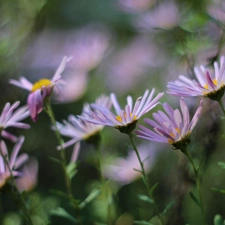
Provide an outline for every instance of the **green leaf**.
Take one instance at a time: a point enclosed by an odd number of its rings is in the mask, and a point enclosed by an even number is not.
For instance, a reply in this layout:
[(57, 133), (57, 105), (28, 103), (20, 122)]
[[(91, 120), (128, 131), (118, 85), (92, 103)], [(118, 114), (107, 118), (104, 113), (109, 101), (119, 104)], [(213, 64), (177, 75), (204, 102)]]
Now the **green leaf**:
[(212, 188), (211, 189), (211, 190), (222, 193), (223, 194), (225, 194), (225, 190), (224, 189)]
[(76, 167), (77, 169), (77, 164), (73, 162), (69, 163), (66, 167), (66, 170), (68, 175), (70, 179), (71, 181), (72, 179), (76, 174), (77, 172)]
[(152, 194), (157, 187), (159, 183), (158, 182), (156, 183), (150, 188), (150, 191)]
[(81, 209), (85, 207), (85, 206), (96, 198), (101, 194), (101, 190), (96, 188), (94, 189), (93, 189), (84, 201), (80, 203), (78, 207)]
[(60, 160), (56, 158), (52, 157), (49, 157), (49, 159), (56, 163), (61, 164), (62, 164)]
[(225, 223), (225, 222), (222, 217), (221, 215), (217, 214), (216, 216), (215, 214), (214, 221), (214, 225), (224, 225)]
[(175, 202), (175, 200), (171, 200), (173, 201), (169, 202), (161, 214), (161, 216), (165, 215), (170, 208), (172, 207)]
[(193, 201), (200, 207), (201, 207), (201, 205), (199, 201), (195, 195), (191, 192), (189, 192), (189, 194)]
[(56, 216), (62, 217), (71, 221), (74, 223), (77, 223), (77, 220), (64, 209), (60, 207), (59, 207), (55, 209), (54, 209), (51, 211), (51, 215)]
[(50, 192), (51, 193), (57, 195), (61, 197), (67, 198), (68, 200), (69, 197), (66, 193), (58, 190), (51, 189)]
[(147, 202), (151, 204), (155, 202), (149, 197), (148, 196), (139, 194), (138, 196), (140, 200)]
[(219, 161), (218, 164), (222, 169), (225, 169), (225, 162)]
[(147, 221), (134, 221), (133, 224), (144, 225), (155, 225)]

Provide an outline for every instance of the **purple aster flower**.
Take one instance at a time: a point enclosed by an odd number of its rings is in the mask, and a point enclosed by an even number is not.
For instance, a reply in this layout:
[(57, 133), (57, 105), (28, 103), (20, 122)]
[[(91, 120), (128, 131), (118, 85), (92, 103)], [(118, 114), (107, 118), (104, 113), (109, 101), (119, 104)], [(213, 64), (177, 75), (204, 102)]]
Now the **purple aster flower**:
[(12, 134), (6, 131), (4, 130), (9, 127), (13, 127), (25, 129), (29, 129), (30, 127), (30, 125), (20, 122), (22, 120), (29, 116), (30, 114), (27, 106), (19, 107), (21, 108), (15, 109), (19, 106), (20, 102), (18, 101), (11, 105), (8, 101), (8, 103), (6, 103), (0, 116), (0, 128), (1, 136), (6, 138), (12, 141), (12, 142), (16, 142), (18, 138)]
[(121, 108), (114, 93), (110, 95), (116, 114), (116, 115), (103, 105), (91, 104), (91, 108), (84, 112), (84, 116), (80, 116), (80, 118), (88, 122), (101, 125), (110, 126), (114, 127), (120, 130), (120, 132), (130, 134), (135, 128), (138, 119), (153, 108), (159, 103), (158, 100), (162, 97), (164, 93), (159, 93), (153, 100), (153, 96), (156, 89), (153, 89), (149, 94), (149, 90), (146, 90), (143, 96), (138, 98), (133, 107), (133, 100), (131, 96), (127, 96), (127, 104), (124, 109)]
[(33, 84), (24, 77), (20, 77), (19, 81), (11, 79), (10, 83), (19, 87), (27, 90), (31, 92), (28, 97), (27, 101), (30, 112), (30, 116), (35, 123), (37, 120), (37, 116), (43, 109), (43, 102), (46, 97), (50, 96), (53, 90), (53, 87), (56, 86), (57, 81), (61, 78), (61, 74), (63, 71), (67, 62), (71, 59), (65, 56), (62, 61), (56, 72), (51, 80), (47, 79), (41, 79), (35, 83)]
[(0, 142), (0, 152), (1, 150), (0, 159), (0, 189), (6, 183), (7, 179), (9, 179), (11, 175), (10, 171), (11, 171), (13, 176), (15, 177), (22, 176), (22, 175), (18, 170), (28, 159), (28, 155), (24, 153), (19, 156), (18, 155), (24, 141), (24, 137), (22, 136), (21, 135), (18, 139), (18, 141), (15, 145), (13, 149), (10, 158), (8, 155), (8, 151), (5, 142), (3, 141)]
[(175, 96), (202, 96), (207, 97), (213, 100), (219, 101), (222, 97), (224, 95), (225, 87), (225, 58), (223, 55), (220, 59), (220, 65), (216, 62), (214, 62), (214, 70), (215, 71), (211, 72), (203, 66), (200, 66), (200, 68), (196, 67), (194, 69), (196, 77), (195, 81), (186, 77), (182, 75), (179, 76), (179, 80), (177, 80), (173, 82), (169, 82), (167, 86), (168, 88), (168, 93)]
[(139, 125), (140, 129), (136, 131), (138, 137), (148, 140), (158, 142), (168, 143), (172, 145), (177, 149), (180, 149), (186, 146), (190, 141), (189, 137), (199, 118), (202, 109), (203, 101), (201, 100), (200, 104), (193, 117), (190, 122), (189, 110), (185, 102), (182, 97), (180, 100), (180, 106), (181, 112), (177, 109), (174, 110), (169, 104), (165, 103), (164, 102), (163, 106), (165, 113), (162, 111), (158, 111), (157, 113), (153, 113), (154, 120), (148, 119), (144, 119), (144, 122), (149, 126), (153, 127), (154, 131), (151, 130), (144, 126)]
[[(64, 148), (68, 147), (79, 141), (84, 140), (94, 143), (98, 142), (99, 136), (99, 132), (103, 129), (104, 125), (97, 125), (83, 120), (73, 115), (68, 116), (68, 121), (63, 120), (63, 124), (57, 122), (57, 127), (59, 131), (63, 136), (67, 136), (71, 138), (73, 138), (72, 139), (65, 143), (63, 145)], [(108, 109), (111, 107), (111, 102), (109, 97), (103, 95), (102, 97), (97, 98), (95, 104), (103, 106)], [(85, 104), (83, 109), (83, 113), (80, 115), (82, 116), (84, 112), (89, 111), (90, 111), (90, 106), (89, 104)], [(60, 147), (57, 148), (60, 149)]]

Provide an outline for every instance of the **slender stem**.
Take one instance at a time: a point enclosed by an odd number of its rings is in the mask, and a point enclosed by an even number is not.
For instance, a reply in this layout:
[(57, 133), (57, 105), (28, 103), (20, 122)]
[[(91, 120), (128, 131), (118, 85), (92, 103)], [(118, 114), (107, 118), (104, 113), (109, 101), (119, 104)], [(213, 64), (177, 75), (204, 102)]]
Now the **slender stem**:
[(6, 156), (3, 155), (1, 151), (0, 152), (0, 153), (4, 160), (4, 162), (6, 166), (10, 173), (10, 177), (13, 187), (13, 193), (15, 194), (16, 198), (20, 204), (21, 208), (22, 211), (25, 218), (25, 224), (28, 225), (33, 225), (32, 219), (31, 218), (30, 213), (25, 200), (24, 199), (22, 195), (19, 191), (17, 187), (15, 179), (12, 173), (12, 171), (10, 167), (9, 163), (6, 157)]
[(112, 221), (111, 204), (111, 197), (112, 199), (111, 189), (110, 191), (107, 182), (106, 183), (102, 174), (102, 163), (103, 157), (102, 159), (101, 143), (99, 136), (94, 144), (96, 145), (97, 152), (98, 154), (98, 158), (97, 167), (99, 172), (99, 176), (102, 187), (100, 187), (106, 189), (107, 201), (108, 205), (107, 206), (107, 219), (108, 225), (112, 225)]
[(196, 167), (192, 158), (191, 154), (185, 149), (186, 150), (182, 150), (182, 151), (188, 158), (193, 168), (195, 176), (197, 188), (200, 202), (201, 213), (202, 219), (202, 224), (204, 225), (206, 224), (205, 221), (204, 211), (203, 206), (203, 202), (201, 190), (201, 184), (198, 171)]
[(143, 180), (147, 190), (147, 192), (149, 196), (153, 201), (154, 209), (156, 214), (160, 221), (162, 225), (164, 224), (163, 219), (160, 214), (157, 206), (154, 199), (152, 192), (151, 193), (150, 188), (148, 178), (144, 168), (144, 166), (139, 154), (138, 150), (133, 139), (133, 136), (131, 132), (129, 135), (129, 137), (130, 139), (134, 150), (136, 154), (141, 167), (141, 172), (143, 176)]
[(75, 202), (75, 200), (72, 193), (71, 185), (71, 181), (68, 174), (66, 169), (67, 163), (65, 154), (65, 150), (63, 146), (63, 140), (57, 127), (55, 118), (51, 105), (49, 99), (46, 99), (45, 102), (45, 110), (49, 117), (51, 121), (51, 122), (55, 129), (55, 133), (61, 149), (59, 152), (60, 153), (61, 163), (65, 179), (66, 186), (68, 194), (68, 196), (73, 207), (74, 208), (79, 219), (78, 219), (81, 225), (81, 221), (79, 213), (79, 208)]
[(225, 115), (225, 109), (223, 104), (221, 100), (221, 98), (218, 102), (222, 110), (224, 115)]

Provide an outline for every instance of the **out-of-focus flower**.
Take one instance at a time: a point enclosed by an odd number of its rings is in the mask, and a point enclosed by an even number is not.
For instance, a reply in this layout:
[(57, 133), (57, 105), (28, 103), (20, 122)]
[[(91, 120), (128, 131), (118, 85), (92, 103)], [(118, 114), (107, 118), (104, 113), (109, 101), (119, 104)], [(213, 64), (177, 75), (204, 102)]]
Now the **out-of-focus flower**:
[(189, 110), (185, 102), (181, 97), (180, 102), (180, 107), (182, 115), (178, 109), (174, 110), (169, 104), (165, 103), (163, 105), (165, 112), (159, 110), (157, 113), (153, 113), (154, 120), (148, 119), (149, 118), (144, 119), (144, 122), (155, 130), (153, 131), (144, 126), (139, 125), (140, 129), (136, 131), (138, 137), (148, 140), (158, 142), (168, 143), (172, 145), (176, 149), (183, 149), (190, 141), (189, 137), (199, 118), (202, 109), (203, 101), (201, 100), (200, 104), (193, 117), (190, 122)]
[(34, 158), (30, 158), (28, 162), (24, 165), (21, 171), (21, 173), (22, 175), (16, 179), (16, 183), (17, 187), (20, 192), (27, 191), (31, 191), (37, 185), (38, 167), (38, 163), (36, 159)]
[(119, 50), (115, 49), (116, 50), (114, 55), (106, 60), (105, 67), (103, 64), (103, 73), (107, 74), (107, 78), (108, 88), (114, 91), (121, 92), (126, 92), (133, 89), (137, 84), (141, 83), (145, 79), (147, 74), (149, 75), (149, 71), (153, 69), (153, 68), (157, 68), (161, 66), (165, 58), (160, 47), (154, 41), (143, 35), (139, 35), (130, 41), (126, 46)]
[(225, 5), (224, 1), (219, 2), (221, 3), (217, 2), (215, 5), (215, 3), (208, 6), (207, 10), (209, 14), (209, 15), (218, 20), (223, 24), (225, 23)]
[(134, 23), (134, 25), (138, 30), (145, 31), (150, 31), (158, 29), (171, 29), (177, 25), (180, 17), (179, 12), (177, 5), (173, 2), (169, 1), (171, 2), (165, 2), (160, 4), (156, 7), (150, 11), (144, 13), (140, 15)]
[[(103, 129), (104, 125), (98, 125), (88, 122), (82, 120), (82, 119), (78, 118), (73, 115), (68, 116), (68, 121), (63, 120), (63, 124), (57, 122), (57, 127), (59, 131), (63, 136), (67, 136), (73, 139), (63, 144), (63, 148), (66, 148), (71, 145), (82, 140), (86, 140), (88, 142), (95, 143), (98, 141), (99, 137), (99, 132)], [(105, 108), (108, 109), (111, 107), (111, 102), (109, 97), (103, 95), (102, 97), (97, 98), (95, 104)], [(89, 112), (91, 110), (89, 104), (85, 104), (82, 112), (81, 117), (83, 117), (85, 112)]]
[(182, 75), (179, 76), (180, 81), (179, 79), (173, 82), (169, 82), (167, 86), (168, 88), (168, 93), (175, 96), (202, 96), (207, 97), (213, 100), (217, 100), (218, 101), (223, 97), (225, 89), (225, 58), (223, 55), (220, 60), (220, 67), (217, 62), (214, 62), (214, 70), (215, 71), (211, 72), (203, 66), (200, 66), (200, 68), (196, 67), (194, 69), (197, 80), (192, 80)]
[(60, 79), (57, 83), (57, 89), (54, 90), (54, 96), (53, 96), (56, 103), (66, 103), (74, 101), (81, 98), (85, 92), (87, 88), (88, 81), (88, 77), (87, 74), (79, 71), (75, 71), (72, 67), (70, 71), (67, 70), (63, 77), (63, 79)]
[(164, 93), (159, 93), (153, 100), (153, 96), (156, 89), (152, 89), (149, 95), (149, 90), (146, 90), (143, 96), (138, 98), (133, 107), (133, 100), (131, 96), (127, 96), (127, 104), (123, 110), (121, 108), (114, 93), (110, 95), (116, 114), (116, 115), (112, 113), (109, 109), (104, 106), (106, 105), (95, 104), (91, 104), (91, 108), (85, 111), (84, 115), (78, 117), (88, 122), (101, 125), (110, 126), (114, 127), (120, 131), (120, 132), (130, 134), (135, 128), (138, 119), (153, 108), (158, 104), (158, 100), (162, 97)]
[(61, 74), (63, 71), (67, 62), (71, 59), (65, 56), (62, 61), (56, 72), (51, 80), (47, 79), (41, 79), (35, 83), (33, 84), (26, 79), (25, 77), (21, 77), (19, 81), (11, 79), (10, 78), (10, 83), (19, 87), (27, 90), (31, 92), (28, 97), (27, 101), (30, 112), (30, 116), (36, 123), (37, 119), (37, 115), (43, 110), (43, 102), (45, 98), (51, 95), (52, 91), (56, 88), (57, 88), (57, 81), (61, 78)]
[[(112, 162), (103, 163), (103, 167), (102, 171), (104, 177), (111, 179), (115, 181), (120, 185), (125, 185), (132, 182), (141, 177), (141, 170), (140, 163), (138, 159), (134, 150), (130, 150), (126, 158), (118, 157), (112, 159)], [(160, 152), (152, 145), (142, 145), (138, 147), (138, 151), (146, 172), (149, 172), (150, 170), (153, 166), (156, 159), (157, 155)]]
[(99, 25), (89, 25), (87, 26), (82, 28), (74, 33), (74, 35), (70, 35), (71, 40), (69, 45), (67, 45), (66, 52), (74, 56), (72, 60), (71, 61), (71, 65), (76, 69), (80, 71), (87, 72), (97, 67), (102, 60), (105, 54), (107, 49), (109, 48), (110, 40), (110, 36), (109, 32), (106, 28), (106, 27)]
[(29, 129), (30, 127), (30, 125), (20, 122), (22, 120), (29, 116), (30, 114), (27, 106), (19, 107), (21, 108), (15, 109), (19, 106), (20, 102), (18, 101), (12, 105), (8, 102), (9, 103), (6, 103), (0, 116), (0, 128), (1, 136), (6, 138), (12, 141), (12, 142), (16, 142), (18, 139), (17, 137), (10, 133), (4, 130), (8, 127), (13, 127), (25, 129)]
[(0, 159), (0, 189), (6, 183), (7, 179), (11, 177), (11, 175), (10, 171), (12, 172), (12, 176), (16, 177), (18, 176), (22, 176), (22, 173), (17, 170), (28, 160), (28, 155), (26, 154), (21, 154), (19, 157), (18, 154), (24, 141), (24, 137), (22, 136), (18, 138), (18, 142), (15, 145), (13, 149), (10, 157), (9, 158), (7, 147), (4, 141), (1, 141), (0, 144), (0, 152), (1, 150)]
[(139, 1), (135, 0), (118, 0), (118, 4), (121, 10), (122, 10), (128, 13), (137, 13), (145, 11), (150, 7), (157, 1), (153, 0), (137, 0)]
[(82, 73), (86, 73), (91, 70), (97, 67), (101, 62), (110, 46), (111, 34), (110, 30), (105, 26), (101, 24), (90, 24), (79, 29), (66, 31), (65, 30), (45, 30), (38, 36), (31, 41), (31, 45), (28, 46), (28, 50), (24, 57), (24, 61), (29, 62), (28, 67), (32, 69), (41, 68), (52, 68), (56, 66), (61, 58), (62, 54), (74, 56), (73, 57), (70, 62), (70, 67), (77, 71)]

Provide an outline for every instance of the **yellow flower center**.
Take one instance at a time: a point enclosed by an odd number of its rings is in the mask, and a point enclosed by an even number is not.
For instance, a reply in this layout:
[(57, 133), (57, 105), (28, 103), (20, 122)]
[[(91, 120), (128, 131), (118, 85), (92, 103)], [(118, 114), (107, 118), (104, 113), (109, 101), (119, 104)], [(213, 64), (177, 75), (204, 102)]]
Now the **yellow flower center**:
[[(122, 120), (121, 116), (117, 115), (119, 116), (116, 116), (116, 120), (120, 122), (122, 122)], [(138, 117), (134, 116), (133, 120), (136, 120), (137, 118)], [(124, 113), (124, 117), (126, 118), (126, 113)], [(130, 117), (132, 117), (132, 113), (130, 113)]]
[(42, 79), (33, 84), (33, 86), (31, 92), (34, 92), (38, 90), (39, 89), (40, 89), (45, 86), (52, 86), (53, 85), (51, 81), (48, 79)]
[[(213, 81), (214, 85), (216, 85), (217, 87), (218, 83), (216, 79), (215, 78)], [(208, 84), (205, 84), (203, 87), (208, 90), (209, 88)]]

